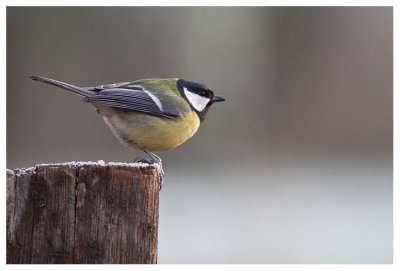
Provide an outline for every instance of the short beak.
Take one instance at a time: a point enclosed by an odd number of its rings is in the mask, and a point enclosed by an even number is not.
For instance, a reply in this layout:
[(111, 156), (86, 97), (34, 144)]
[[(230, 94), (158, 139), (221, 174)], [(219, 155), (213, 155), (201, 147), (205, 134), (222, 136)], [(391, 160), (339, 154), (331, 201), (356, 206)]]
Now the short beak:
[(222, 97), (218, 96), (214, 96), (212, 99), (213, 102), (221, 102), (226, 100)]

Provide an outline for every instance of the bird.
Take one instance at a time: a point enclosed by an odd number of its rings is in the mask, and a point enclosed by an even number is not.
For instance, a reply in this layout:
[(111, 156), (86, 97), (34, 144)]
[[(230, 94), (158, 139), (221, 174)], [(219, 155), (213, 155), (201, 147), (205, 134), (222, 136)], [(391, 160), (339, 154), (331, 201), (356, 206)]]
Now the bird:
[(154, 151), (164, 151), (174, 149), (188, 140), (196, 133), (200, 125), (204, 121), (210, 106), (215, 103), (225, 101), (223, 97), (215, 95), (211, 89), (203, 84), (176, 78), (157, 78), (143, 79), (127, 82), (121, 82), (90, 87), (81, 87), (45, 77), (32, 75), (30, 79), (49, 84), (69, 91), (84, 98), (83, 100), (93, 105), (117, 138), (128, 147), (141, 150), (148, 155), (148, 159), (144, 158), (138, 158), (133, 161), (137, 162), (156, 163), (162, 164), (161, 158), (154, 153)]

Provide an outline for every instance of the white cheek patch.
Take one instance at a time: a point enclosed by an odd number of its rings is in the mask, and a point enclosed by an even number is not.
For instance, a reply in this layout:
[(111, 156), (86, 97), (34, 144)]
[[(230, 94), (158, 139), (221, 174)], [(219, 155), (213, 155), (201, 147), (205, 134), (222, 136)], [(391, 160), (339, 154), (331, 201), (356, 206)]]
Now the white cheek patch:
[(184, 88), (184, 92), (187, 99), (188, 99), (190, 103), (196, 110), (200, 112), (203, 111), (207, 104), (209, 103), (210, 99), (211, 98), (204, 97), (187, 90), (187, 88)]

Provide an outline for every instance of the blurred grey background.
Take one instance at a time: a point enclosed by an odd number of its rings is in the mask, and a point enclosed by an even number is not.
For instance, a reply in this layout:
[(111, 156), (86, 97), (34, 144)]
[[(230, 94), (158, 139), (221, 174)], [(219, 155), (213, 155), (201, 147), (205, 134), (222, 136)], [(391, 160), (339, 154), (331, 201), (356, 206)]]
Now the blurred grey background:
[(139, 7), (8, 7), (7, 12), (7, 168), (31, 166), (40, 163), (79, 160), (131, 161), (142, 153), (127, 148), (119, 143), (92, 107), (65, 91), (31, 81), (29, 75), (41, 75), (83, 86), (88, 86), (153, 77), (177, 77), (204, 83), (228, 101), (214, 106), (197, 134), (189, 141), (175, 150), (159, 154), (163, 159), (166, 181), (161, 192), (159, 239), (159, 263), (391, 263), (393, 250), (392, 199), (392, 103), (393, 11), (391, 7)]

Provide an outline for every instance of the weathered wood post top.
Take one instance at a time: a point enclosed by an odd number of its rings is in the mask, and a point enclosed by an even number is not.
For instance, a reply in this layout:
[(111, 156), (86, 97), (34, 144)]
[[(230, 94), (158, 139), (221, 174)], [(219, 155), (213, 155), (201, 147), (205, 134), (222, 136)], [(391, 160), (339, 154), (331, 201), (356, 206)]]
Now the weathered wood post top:
[(157, 263), (158, 224), (159, 212), (159, 186), (162, 176), (162, 168), (157, 164), (129, 163), (107, 163), (100, 162), (76, 162), (53, 164), (43, 164), (33, 167), (13, 170), (7, 170), (7, 263)]

